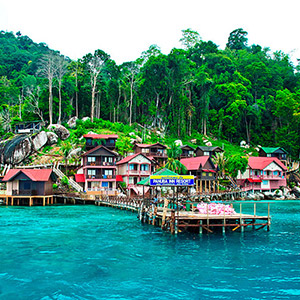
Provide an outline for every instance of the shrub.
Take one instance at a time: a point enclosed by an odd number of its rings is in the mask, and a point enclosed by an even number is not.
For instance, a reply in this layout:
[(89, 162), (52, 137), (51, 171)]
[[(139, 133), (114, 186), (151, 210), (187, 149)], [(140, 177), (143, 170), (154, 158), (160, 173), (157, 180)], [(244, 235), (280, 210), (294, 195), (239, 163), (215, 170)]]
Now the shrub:
[(68, 186), (69, 185), (69, 181), (67, 177), (65, 175), (63, 178), (62, 176), (61, 182), (63, 185), (67, 185)]
[(53, 188), (54, 190), (58, 188), (58, 185), (54, 183), (53, 186)]

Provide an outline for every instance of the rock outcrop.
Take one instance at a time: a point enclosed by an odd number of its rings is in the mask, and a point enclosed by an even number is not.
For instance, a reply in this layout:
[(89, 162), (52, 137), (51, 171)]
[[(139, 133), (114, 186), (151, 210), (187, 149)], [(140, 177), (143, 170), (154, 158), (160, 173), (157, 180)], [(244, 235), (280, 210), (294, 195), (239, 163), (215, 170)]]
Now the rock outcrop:
[(58, 138), (57, 134), (56, 134), (53, 132), (47, 132), (47, 144), (49, 145), (53, 145), (57, 143), (58, 142)]
[(78, 147), (80, 148), (77, 148), (71, 151), (68, 156), (71, 158), (72, 157), (79, 157), (82, 151), (82, 148)]
[(33, 144), (33, 143), (30, 136), (22, 135), (20, 135), (8, 141), (4, 142), (0, 145), (0, 160), (1, 164), (7, 164), (16, 165), (20, 163), (34, 151)]
[(79, 119), (75, 116), (71, 118), (67, 123), (70, 128), (75, 128), (76, 126), (76, 121)]
[(51, 124), (53, 125), (49, 125), (47, 129), (51, 131), (52, 131), (57, 134), (58, 137), (62, 140), (66, 140), (70, 135), (70, 134), (69, 130), (64, 127), (63, 125), (57, 124)]
[(37, 151), (42, 148), (46, 144), (48, 140), (47, 133), (44, 131), (42, 131), (31, 137), (32, 140), (33, 148), (36, 152)]

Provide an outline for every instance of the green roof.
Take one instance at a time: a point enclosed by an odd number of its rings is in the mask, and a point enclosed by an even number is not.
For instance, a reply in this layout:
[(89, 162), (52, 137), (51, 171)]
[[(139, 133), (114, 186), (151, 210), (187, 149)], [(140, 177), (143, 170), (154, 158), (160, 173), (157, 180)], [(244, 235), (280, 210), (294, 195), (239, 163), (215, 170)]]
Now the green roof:
[[(154, 175), (171, 176), (178, 175), (178, 174), (168, 169), (165, 168), (153, 174)], [(147, 178), (146, 178), (136, 184), (140, 185), (149, 186), (150, 184), (150, 176)]]
[(279, 147), (274, 148), (272, 147), (261, 147), (262, 150), (267, 154), (271, 154), (278, 150), (282, 150), (283, 152), (287, 153), (283, 148)]

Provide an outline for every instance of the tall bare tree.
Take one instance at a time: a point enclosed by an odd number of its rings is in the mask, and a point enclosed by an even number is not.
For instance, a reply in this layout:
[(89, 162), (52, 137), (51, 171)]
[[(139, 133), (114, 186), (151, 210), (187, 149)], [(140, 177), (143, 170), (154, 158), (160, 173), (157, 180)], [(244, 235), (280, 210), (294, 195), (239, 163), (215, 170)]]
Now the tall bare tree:
[(123, 74), (124, 78), (124, 82), (123, 82), (126, 88), (129, 89), (129, 95), (130, 93), (129, 100), (129, 123), (131, 127), (132, 121), (132, 112), (134, 93), (134, 89), (136, 84), (138, 80), (138, 75), (140, 68), (139, 61), (135, 61), (137, 62), (127, 62), (121, 65), (121, 71)]
[(111, 57), (103, 51), (101, 50), (96, 50), (94, 54), (95, 55), (89, 54), (87, 54), (83, 59), (84, 62), (90, 74), (91, 88), (92, 95), (91, 112), (91, 119), (92, 123), (94, 121), (95, 107), (95, 98), (97, 87), (97, 81), (100, 75), (104, 68), (106, 61)]
[(53, 94), (52, 90), (53, 86), (53, 82), (56, 72), (57, 68), (56, 67), (56, 57), (55, 53), (51, 52), (51, 53), (45, 55), (41, 58), (40, 62), (40, 66), (38, 70), (38, 74), (48, 79), (49, 102), (49, 121), (50, 125), (53, 124)]
[(61, 124), (62, 114), (62, 91), (61, 93), (62, 86), (62, 82), (63, 78), (67, 71), (67, 63), (63, 56), (57, 56), (56, 61), (56, 76), (58, 83), (59, 102), (59, 111), (58, 120), (58, 124)]
[(45, 124), (43, 114), (42, 108), (41, 110), (40, 105), (40, 98), (41, 90), (39, 86), (35, 87), (34, 86), (30, 86), (29, 88), (28, 86), (25, 92), (25, 111), (32, 113), (38, 116), (42, 122), (44, 124)]

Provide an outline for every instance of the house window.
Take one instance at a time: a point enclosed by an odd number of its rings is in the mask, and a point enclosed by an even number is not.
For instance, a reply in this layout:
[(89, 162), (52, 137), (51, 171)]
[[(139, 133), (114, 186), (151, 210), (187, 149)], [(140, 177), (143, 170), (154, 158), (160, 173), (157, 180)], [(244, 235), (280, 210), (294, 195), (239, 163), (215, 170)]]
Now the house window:
[(149, 165), (145, 164), (143, 164), (139, 167), (141, 167), (141, 171), (148, 171), (149, 169)]
[(129, 184), (134, 184), (134, 177), (129, 177)]
[(94, 169), (88, 169), (88, 175), (96, 175), (96, 170)]
[(95, 162), (96, 161), (96, 157), (88, 156), (87, 158), (88, 162)]
[(140, 152), (145, 153), (149, 153), (149, 148), (142, 148), (142, 151)]
[(206, 176), (206, 172), (202, 172), (202, 176)]
[(276, 176), (278, 175), (278, 171), (274, 171), (273, 175), (274, 173), (274, 176)]
[(104, 175), (113, 175), (113, 170), (104, 170)]
[(208, 151), (204, 151), (204, 156), (209, 156), (209, 152)]
[(271, 157), (271, 154), (267, 154), (267, 157)]
[(268, 185), (268, 180), (264, 180), (262, 181), (263, 185)]
[(109, 163), (113, 162), (113, 157), (109, 156), (111, 157), (104, 157), (104, 162), (111, 162)]

